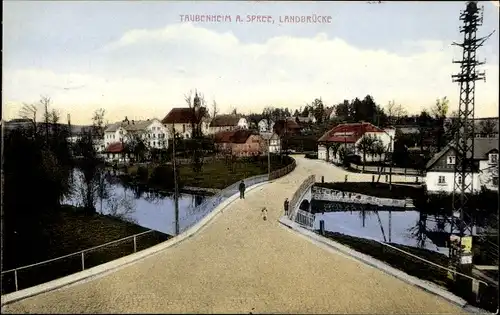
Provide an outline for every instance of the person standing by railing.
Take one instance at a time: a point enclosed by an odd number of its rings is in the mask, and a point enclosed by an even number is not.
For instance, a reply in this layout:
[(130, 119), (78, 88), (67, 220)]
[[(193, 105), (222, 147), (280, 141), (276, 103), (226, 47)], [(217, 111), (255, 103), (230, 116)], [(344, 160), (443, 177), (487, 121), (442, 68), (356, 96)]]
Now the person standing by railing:
[(289, 202), (287, 197), (284, 202), (284, 206), (285, 216), (288, 216), (289, 210)]

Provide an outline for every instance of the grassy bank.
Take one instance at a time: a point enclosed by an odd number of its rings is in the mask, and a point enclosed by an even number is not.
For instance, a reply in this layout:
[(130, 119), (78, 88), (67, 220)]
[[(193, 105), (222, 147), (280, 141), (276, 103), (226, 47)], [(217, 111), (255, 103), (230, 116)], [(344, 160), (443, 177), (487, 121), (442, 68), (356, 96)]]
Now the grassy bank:
[[(50, 241), (43, 256), (33, 258), (33, 263), (42, 261), (66, 255), (97, 246), (132, 235), (147, 231), (149, 229), (107, 216), (96, 214), (90, 216), (82, 214), (78, 209), (68, 206), (64, 206), (48, 222), (44, 222), (45, 226), (44, 230), (46, 238)], [(22, 289), (56, 279), (82, 270), (82, 255), (75, 255), (64, 259), (22, 270), (17, 271), (19, 289)], [(134, 252), (133, 238), (128, 241), (122, 242), (84, 253), (85, 269), (125, 256)], [(137, 251), (153, 246), (166, 240), (171, 236), (155, 231), (136, 238)], [(15, 291), (14, 273), (10, 273), (2, 276), (2, 294)]]
[[(205, 163), (199, 172), (196, 172), (191, 164), (183, 164), (178, 166), (181, 186), (185, 186), (206, 188), (223, 189), (242, 179), (258, 175), (267, 174), (268, 170), (268, 166), (267, 157), (260, 157), (256, 159), (251, 158), (247, 159), (239, 159), (232, 161), (228, 161), (224, 159), (217, 159), (210, 163)], [(138, 165), (128, 167), (127, 172), (130, 181), (135, 181), (146, 185), (150, 188), (170, 190), (172, 186), (171, 181), (156, 181), (160, 184), (155, 184), (150, 180), (154, 174), (156, 165), (148, 165), (143, 167), (147, 169), (147, 176), (137, 176), (140, 172)], [(280, 169), (290, 164), (292, 159), (288, 157), (279, 158), (274, 156), (271, 160), (271, 172)], [(160, 167), (172, 167), (168, 165)]]
[(375, 197), (397, 199), (404, 199), (409, 198), (414, 199), (421, 198), (424, 193), (424, 189), (421, 187), (415, 187), (404, 185), (397, 185), (393, 184), (391, 189), (390, 185), (385, 183), (357, 182), (330, 182), (328, 183), (316, 183), (315, 186), (327, 188), (347, 192), (363, 194)]
[[(498, 303), (497, 291), (491, 287), (483, 292), (481, 300), (478, 304), (471, 294), (470, 286), (458, 288), (450, 287), (447, 276), (447, 271), (437, 267), (401, 252), (383, 245), (378, 242), (334, 232), (325, 231), (325, 237), (329, 238), (362, 253), (370, 256), (404, 272), (412, 276), (429, 281), (447, 288), (455, 294), (467, 300), (470, 304), (494, 312)], [(447, 256), (429, 250), (395, 244), (389, 244), (395, 247), (441, 266), (448, 266), (449, 260)]]

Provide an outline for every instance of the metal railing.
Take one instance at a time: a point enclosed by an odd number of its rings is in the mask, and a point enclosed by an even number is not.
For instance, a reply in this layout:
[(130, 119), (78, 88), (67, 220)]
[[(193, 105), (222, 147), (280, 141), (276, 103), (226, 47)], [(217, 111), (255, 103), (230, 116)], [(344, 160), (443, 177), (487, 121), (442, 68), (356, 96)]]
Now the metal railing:
[(316, 181), (315, 175), (310, 175), (310, 176), (306, 178), (295, 192), (290, 202), (289, 207), (289, 217), (292, 221), (294, 220), (296, 211), (300, 205), (301, 200), (306, 191), (313, 185)]
[(307, 212), (299, 209), (296, 214), (295, 221), (296, 222), (305, 227), (312, 230), (314, 228), (315, 216), (313, 213)]
[[(180, 218), (180, 233), (184, 232), (199, 222), (217, 207), (225, 200), (235, 194), (238, 193), (240, 181), (239, 181), (227, 187), (213, 196), (207, 199), (199, 205), (189, 210), (184, 217)], [(291, 164), (268, 174), (264, 174), (251, 177), (244, 179), (245, 184), (247, 188), (254, 185), (284, 176), (293, 171), (296, 166), (297, 165), (294, 159)]]
[[(15, 291), (19, 291), (19, 286), (18, 275), (19, 271), (26, 270), (38, 266), (43, 265), (62, 260), (68, 258), (76, 256), (81, 256), (81, 271), (85, 270), (85, 254), (95, 250), (113, 245), (127, 241), (133, 239), (133, 253), (137, 252), (137, 238), (144, 235), (155, 232), (157, 232), (153, 230), (149, 230), (137, 234), (113, 241), (97, 246), (69, 254), (51, 259), (36, 263), (12, 269), (1, 272), (2, 280), (2, 286), (6, 286), (3, 282), (5, 274), (14, 273), (14, 281)], [(55, 279), (51, 279), (50, 281)]]
[[(391, 168), (393, 176), (394, 175), (411, 176), (422, 176), (425, 174), (420, 170), (409, 168), (394, 167), (394, 166)], [(365, 165), (364, 170), (364, 171), (369, 173), (371, 172), (378, 173), (380, 169), (382, 166)], [(358, 171), (362, 171), (363, 170), (363, 166), (352, 163), (350, 163), (350, 167)], [(384, 170), (381, 174), (389, 174), (389, 166), (385, 166)]]
[(269, 180), (273, 180), (284, 176), (286, 175), (295, 169), (296, 165), (296, 161), (294, 159), (291, 164), (285, 167), (275, 171), (271, 172), (269, 176)]
[[(206, 216), (210, 213), (224, 201), (228, 198), (240, 191), (239, 188), (240, 181), (239, 181), (227, 187), (213, 196), (208, 198), (203, 202), (199, 205), (188, 210), (185, 216), (180, 218), (180, 233), (184, 232), (202, 220)], [(268, 174), (264, 174), (251, 177), (244, 180), (246, 187), (248, 187), (264, 182), (268, 181)]]

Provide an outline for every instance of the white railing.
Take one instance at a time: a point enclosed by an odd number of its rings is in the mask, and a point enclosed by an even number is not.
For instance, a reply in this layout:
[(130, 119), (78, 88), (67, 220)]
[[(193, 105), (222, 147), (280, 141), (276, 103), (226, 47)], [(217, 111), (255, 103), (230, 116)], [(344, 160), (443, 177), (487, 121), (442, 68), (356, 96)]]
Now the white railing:
[(307, 178), (306, 178), (295, 192), (289, 204), (289, 217), (293, 222), (294, 220), (296, 211), (299, 207), (303, 197), (305, 193), (316, 181), (315, 175), (311, 175)]
[(312, 191), (313, 199), (326, 201), (343, 202), (347, 203), (366, 204), (370, 204), (380, 206), (388, 206), (405, 208), (406, 207), (413, 207), (413, 202), (409, 199), (400, 199), (382, 198), (370, 196), (362, 194), (349, 192), (345, 192), (328, 188), (315, 186)]
[(15, 291), (19, 291), (18, 275), (19, 271), (26, 270), (38, 266), (43, 265), (62, 260), (68, 258), (76, 256), (81, 256), (81, 271), (85, 270), (85, 254), (95, 250), (126, 241), (132, 239), (133, 241), (133, 253), (137, 252), (137, 237), (145, 235), (157, 231), (151, 230), (147, 231), (143, 232), (127, 237), (110, 242), (97, 246), (80, 251), (62, 256), (55, 258), (32, 264), (8, 270), (1, 272), (2, 280), (2, 286), (6, 285), (4, 282), (4, 277), (6, 274), (13, 273), (14, 275), (14, 281)]
[(296, 214), (295, 221), (297, 223), (307, 228), (312, 230), (314, 228), (315, 216), (314, 214), (298, 209)]

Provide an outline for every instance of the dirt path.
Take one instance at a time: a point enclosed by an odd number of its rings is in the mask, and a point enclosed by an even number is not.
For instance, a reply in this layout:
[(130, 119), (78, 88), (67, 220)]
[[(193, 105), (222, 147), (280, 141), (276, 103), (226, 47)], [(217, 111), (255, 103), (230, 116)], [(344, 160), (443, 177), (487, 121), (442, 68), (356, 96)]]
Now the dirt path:
[[(7, 305), (3, 311), (11, 313), (233, 313), (333, 313), (450, 314), (465, 313), (462, 309), (438, 297), (403, 282), (378, 270), (338, 254), (332, 254), (280, 225), (277, 221), (282, 211), (282, 203), (285, 197), (291, 197), (297, 187), (309, 174), (325, 175), (326, 180), (343, 179), (343, 171), (321, 162), (297, 158), (298, 165), (295, 171), (287, 176), (249, 192), (246, 199), (235, 201), (219, 216), (198, 234), (171, 248), (103, 277), (84, 283), (43, 294)], [(261, 207), (268, 207), (268, 219), (263, 221)], [(362, 176), (372, 176), (365, 174), (356, 174), (352, 177), (363, 181)]]

